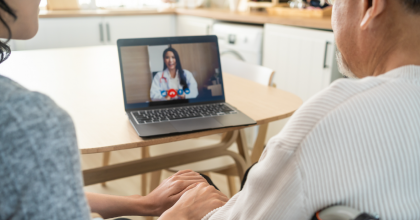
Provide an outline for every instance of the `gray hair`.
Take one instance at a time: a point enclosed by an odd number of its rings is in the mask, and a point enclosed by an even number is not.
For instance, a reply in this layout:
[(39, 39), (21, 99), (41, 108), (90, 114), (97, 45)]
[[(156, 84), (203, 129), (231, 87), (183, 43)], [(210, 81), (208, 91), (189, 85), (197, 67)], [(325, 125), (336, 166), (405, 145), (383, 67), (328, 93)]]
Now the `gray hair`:
[(420, 15), (420, 0), (401, 0), (404, 6), (410, 11)]

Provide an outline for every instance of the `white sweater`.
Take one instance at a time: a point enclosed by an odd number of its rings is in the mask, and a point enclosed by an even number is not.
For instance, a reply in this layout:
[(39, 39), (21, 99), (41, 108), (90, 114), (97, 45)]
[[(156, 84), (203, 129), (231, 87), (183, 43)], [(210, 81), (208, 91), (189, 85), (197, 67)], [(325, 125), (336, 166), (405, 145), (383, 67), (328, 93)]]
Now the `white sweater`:
[(230, 199), (226, 205), (210, 213), (202, 219), (208, 220), (244, 219), (248, 220), (267, 219), (301, 220), (310, 219), (316, 211), (334, 204), (346, 205), (371, 214), (378, 213), (382, 220), (413, 219), (420, 219), (420, 66), (404, 66), (377, 77), (368, 77), (360, 80), (340, 79), (308, 101), (294, 114), (281, 132), (270, 140), (257, 165), (253, 167), (243, 190)]

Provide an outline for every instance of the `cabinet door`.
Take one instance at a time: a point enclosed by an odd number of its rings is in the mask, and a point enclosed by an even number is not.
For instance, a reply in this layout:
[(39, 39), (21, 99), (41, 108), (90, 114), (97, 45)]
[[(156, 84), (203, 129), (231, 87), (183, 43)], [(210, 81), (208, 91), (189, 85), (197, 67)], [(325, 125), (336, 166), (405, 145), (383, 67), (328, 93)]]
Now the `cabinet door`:
[(174, 15), (141, 15), (137, 16), (116, 16), (104, 17), (105, 35), (106, 40), (108, 44), (116, 44), (117, 40), (123, 38), (135, 38), (158, 37), (162, 37), (175, 36), (176, 28), (176, 21)]
[[(306, 101), (315, 94), (328, 86), (334, 80), (342, 77), (338, 71), (335, 56), (336, 51), (333, 32), (329, 31), (316, 30), (278, 25), (266, 24), (264, 28), (264, 42), (263, 65), (275, 70), (275, 75), (273, 81), (277, 86), (277, 88), (287, 91), (299, 96), (304, 101)], [(287, 119), (270, 123), (267, 137), (269, 138), (277, 134), (283, 127), (287, 121)]]
[(337, 69), (335, 54), (336, 51), (333, 32), (292, 27), (268, 24), (265, 27), (263, 65), (275, 70), (274, 82), (278, 88), (288, 91), (297, 95), (304, 101), (306, 101), (315, 94), (328, 86), (334, 80), (341, 77)]
[(177, 35), (180, 36), (190, 36), (203, 35), (207, 35), (211, 34), (212, 30), (211, 29), (214, 22), (214, 20), (208, 18), (204, 18), (192, 16), (182, 15), (178, 15), (177, 18)]
[(81, 18), (43, 18), (39, 19), (39, 29), (37, 35), (32, 39), (23, 41), (19, 40), (14, 41), (14, 49), (17, 50), (45, 49), (50, 48), (73, 47), (102, 45), (100, 31), (101, 17), (83, 17)]

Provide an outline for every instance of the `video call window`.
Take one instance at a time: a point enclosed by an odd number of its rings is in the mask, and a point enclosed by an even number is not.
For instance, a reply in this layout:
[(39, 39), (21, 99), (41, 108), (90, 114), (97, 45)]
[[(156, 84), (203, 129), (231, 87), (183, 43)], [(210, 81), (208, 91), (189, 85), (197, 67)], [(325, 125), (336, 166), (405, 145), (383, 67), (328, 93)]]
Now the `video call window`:
[(207, 101), (223, 96), (222, 78), (220, 72), (220, 66), (218, 52), (216, 43), (211, 42), (207, 43), (196, 43), (163, 45), (141, 46), (125, 46), (120, 48), (127, 104), (173, 101), (174, 100)]

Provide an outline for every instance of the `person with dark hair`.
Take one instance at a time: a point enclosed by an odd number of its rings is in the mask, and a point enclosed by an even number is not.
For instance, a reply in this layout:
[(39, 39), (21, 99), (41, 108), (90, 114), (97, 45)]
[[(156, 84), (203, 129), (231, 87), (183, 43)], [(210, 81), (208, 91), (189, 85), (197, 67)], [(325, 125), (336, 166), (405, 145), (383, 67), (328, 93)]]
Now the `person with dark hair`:
[[(0, 75), (0, 220), (52, 220), (56, 219), (73, 220), (90, 220), (89, 211), (98, 213), (104, 217), (109, 218), (126, 215), (158, 216), (170, 208), (188, 191), (189, 197), (197, 193), (215, 202), (214, 208), (222, 205), (227, 201), (227, 197), (208, 184), (204, 178), (197, 173), (190, 170), (180, 171), (162, 182), (156, 189), (146, 196), (114, 196), (83, 192), (83, 182), (74, 124), (70, 116), (48, 97), (40, 93), (30, 91), (10, 79)], [(38, 7), (41, 0), (0, 0), (0, 38), (13, 39), (30, 39), (38, 32)], [(0, 62), (6, 61), (11, 52), (6, 43), (0, 41)], [(177, 216), (187, 215), (184, 211), (178, 211)], [(162, 218), (162, 220), (175, 219), (170, 215)]]
[(170, 47), (165, 49), (163, 53), (163, 60), (164, 62), (163, 71), (157, 73), (152, 80), (152, 84), (150, 92), (150, 97), (152, 101), (159, 101), (179, 99), (187, 99), (196, 98), (198, 95), (197, 83), (192, 73), (189, 71), (182, 68), (181, 61), (178, 52), (174, 48)]

